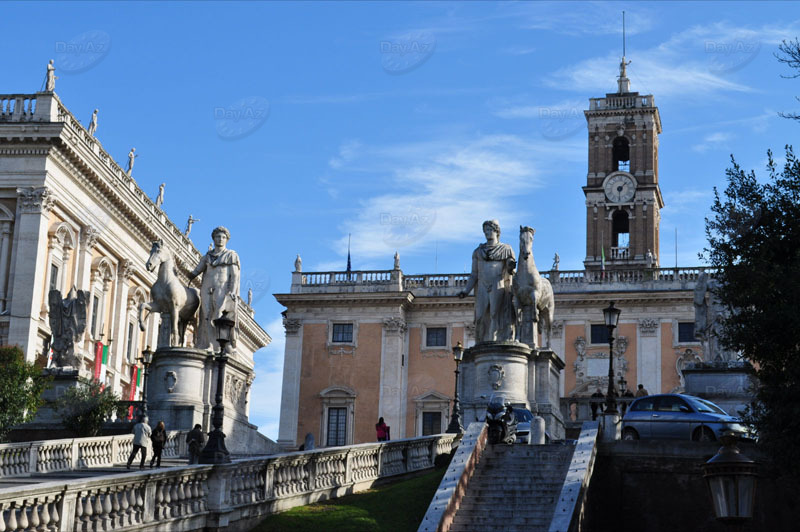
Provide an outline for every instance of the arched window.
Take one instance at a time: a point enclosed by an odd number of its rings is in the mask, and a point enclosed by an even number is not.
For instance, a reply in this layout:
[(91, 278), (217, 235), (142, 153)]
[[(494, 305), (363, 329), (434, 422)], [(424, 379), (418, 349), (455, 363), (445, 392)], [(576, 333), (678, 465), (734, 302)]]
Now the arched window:
[(612, 231), (613, 235), (612, 246), (612, 258), (619, 259), (625, 259), (629, 258), (628, 254), (629, 250), (629, 218), (628, 214), (624, 209), (620, 209), (613, 214), (612, 221)]
[(625, 171), (630, 171), (630, 151), (628, 139), (623, 136), (619, 136), (614, 139), (612, 147), (613, 170), (616, 171), (620, 170)]

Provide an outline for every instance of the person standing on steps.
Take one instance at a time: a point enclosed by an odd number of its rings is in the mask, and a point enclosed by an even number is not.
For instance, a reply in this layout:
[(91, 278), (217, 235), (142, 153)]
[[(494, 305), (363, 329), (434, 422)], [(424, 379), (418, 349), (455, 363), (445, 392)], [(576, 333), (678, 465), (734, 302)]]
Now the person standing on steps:
[(188, 444), (189, 456), (189, 464), (195, 464), (199, 463), (199, 456), (205, 444), (205, 438), (200, 424), (196, 424), (193, 429), (187, 434), (186, 443)]
[(146, 415), (142, 415), (138, 423), (134, 426), (133, 431), (134, 435), (133, 440), (133, 449), (127, 461), (127, 469), (130, 469), (133, 461), (137, 453), (141, 451), (141, 456), (140, 469), (144, 469), (146, 460), (147, 448), (150, 442), (151, 430), (150, 426), (148, 424), (149, 419)]
[(376, 430), (377, 440), (380, 442), (385, 441), (389, 441), (390, 437), (390, 428), (385, 423), (383, 417), (380, 417), (378, 422), (376, 425)]
[(150, 462), (150, 468), (152, 469), (155, 462), (157, 468), (161, 468), (161, 462), (162, 452), (167, 440), (167, 436), (164, 421), (159, 421), (156, 428), (152, 433), (151, 437), (153, 455)]
[(648, 396), (649, 392), (646, 390), (642, 384), (638, 384), (638, 388), (635, 397), (639, 398), (640, 397)]

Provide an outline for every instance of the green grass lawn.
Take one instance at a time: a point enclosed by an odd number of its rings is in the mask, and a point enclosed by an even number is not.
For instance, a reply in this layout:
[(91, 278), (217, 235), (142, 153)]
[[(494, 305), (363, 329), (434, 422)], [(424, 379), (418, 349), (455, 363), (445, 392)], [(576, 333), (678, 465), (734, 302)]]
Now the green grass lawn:
[(441, 468), (411, 479), (383, 485), (373, 489), (320, 503), (295, 508), (269, 517), (254, 528), (253, 532), (281, 531), (302, 532), (318, 532), (335, 531), (339, 532), (392, 531), (416, 531), (446, 470)]

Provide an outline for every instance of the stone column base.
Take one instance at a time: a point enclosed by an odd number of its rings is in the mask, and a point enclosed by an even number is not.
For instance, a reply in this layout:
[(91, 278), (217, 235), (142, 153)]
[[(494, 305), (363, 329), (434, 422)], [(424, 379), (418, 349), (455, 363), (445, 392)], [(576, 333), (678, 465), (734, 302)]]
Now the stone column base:
[(612, 414), (607, 414), (605, 413), (600, 415), (600, 421), (601, 439), (606, 442), (613, 441), (617, 441), (621, 439), (621, 420), (619, 414), (616, 413)]

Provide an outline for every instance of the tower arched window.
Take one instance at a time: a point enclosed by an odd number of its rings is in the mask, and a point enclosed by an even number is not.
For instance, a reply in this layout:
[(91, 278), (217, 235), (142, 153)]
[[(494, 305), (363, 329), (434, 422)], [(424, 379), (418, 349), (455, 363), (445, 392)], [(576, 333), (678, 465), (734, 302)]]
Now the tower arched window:
[(613, 170), (616, 171), (630, 171), (630, 153), (629, 142), (627, 138), (623, 136), (618, 136), (613, 140), (612, 148)]
[(613, 214), (612, 221), (612, 231), (613, 235), (612, 246), (612, 258), (617, 259), (629, 259), (629, 238), (630, 234), (629, 225), (629, 217), (627, 211), (620, 209)]

